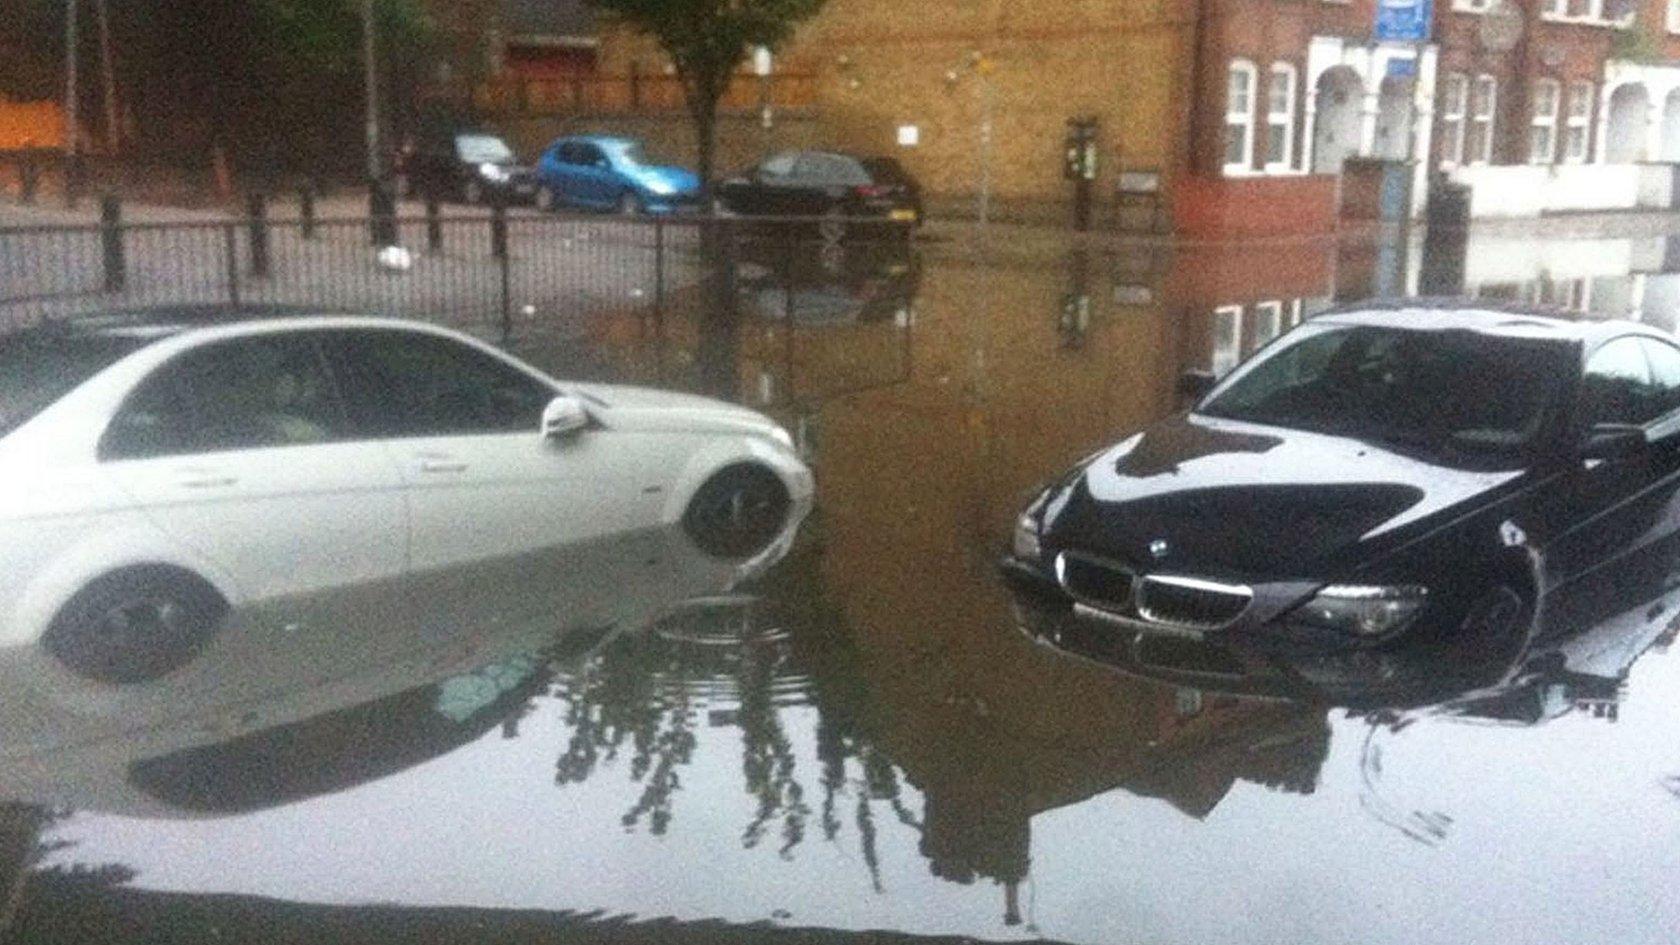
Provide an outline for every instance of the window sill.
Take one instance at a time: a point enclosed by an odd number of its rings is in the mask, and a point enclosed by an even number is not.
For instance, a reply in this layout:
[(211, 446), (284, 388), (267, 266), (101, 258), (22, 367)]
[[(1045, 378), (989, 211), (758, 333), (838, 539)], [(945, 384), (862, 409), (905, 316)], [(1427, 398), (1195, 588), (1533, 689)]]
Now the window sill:
[(1623, 29), (1633, 26), (1633, 19), (1621, 20), (1609, 20), (1597, 17), (1576, 17), (1546, 13), (1541, 13), (1540, 20), (1545, 23), (1563, 25), (1575, 25), (1609, 29)]

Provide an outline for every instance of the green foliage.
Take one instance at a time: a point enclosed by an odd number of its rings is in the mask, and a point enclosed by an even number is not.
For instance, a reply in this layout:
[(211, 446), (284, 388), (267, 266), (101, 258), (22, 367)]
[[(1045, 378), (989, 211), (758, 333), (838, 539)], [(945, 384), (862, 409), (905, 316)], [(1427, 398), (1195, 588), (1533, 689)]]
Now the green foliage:
[(1632, 27), (1616, 29), (1613, 33), (1611, 48), (1611, 57), (1615, 59), (1644, 63), (1661, 63), (1664, 59), (1662, 47), (1658, 39), (1638, 24)]
[(695, 122), (700, 144), (700, 169), (703, 180), (709, 180), (713, 157), (715, 117), (718, 103), (728, 89), (730, 78), (754, 46), (776, 48), (788, 39), (798, 25), (818, 12), (826, 0), (586, 0), (592, 7), (656, 40), (670, 59), (684, 85), (688, 105)]

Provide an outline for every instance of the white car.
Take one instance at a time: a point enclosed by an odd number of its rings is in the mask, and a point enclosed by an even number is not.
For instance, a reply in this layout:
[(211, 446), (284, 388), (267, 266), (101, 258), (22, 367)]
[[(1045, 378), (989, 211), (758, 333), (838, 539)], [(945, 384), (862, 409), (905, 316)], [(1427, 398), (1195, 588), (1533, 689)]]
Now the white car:
[[(289, 675), (315, 660), (320, 679), (385, 656), (377, 636), (347, 641), (348, 627), (404, 625), (403, 644), (458, 632), (460, 626), (585, 625), (611, 614), (616, 583), (588, 563), (602, 541), (620, 551), (641, 532), (652, 547), (679, 533), (693, 553), (744, 579), (781, 557), (812, 503), (813, 479), (783, 428), (756, 412), (706, 398), (634, 388), (562, 383), (470, 336), (409, 322), (361, 317), (256, 315), (241, 310), (175, 309), (69, 320), (0, 337), (0, 676), (103, 714), (121, 712), (133, 684), (168, 677), (176, 684), (207, 646), (224, 647), (220, 666), (252, 635), (283, 634)], [(276, 653), (266, 636), (252, 653)], [(251, 686), (263, 678), (252, 656)]]

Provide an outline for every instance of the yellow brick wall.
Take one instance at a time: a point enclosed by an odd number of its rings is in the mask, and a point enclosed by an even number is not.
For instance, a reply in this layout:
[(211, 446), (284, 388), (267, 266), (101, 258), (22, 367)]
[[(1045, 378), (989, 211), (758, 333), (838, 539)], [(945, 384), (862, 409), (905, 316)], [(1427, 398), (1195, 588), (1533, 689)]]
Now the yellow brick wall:
[[(828, 146), (895, 155), (935, 194), (967, 194), (979, 188), (984, 83), (990, 81), (993, 119), (992, 184), (999, 199), (1065, 199), (1071, 187), (1061, 177), (1061, 152), (1068, 119), (1086, 114), (1099, 118), (1103, 164), (1098, 193), (1111, 191), (1117, 165), (1166, 169), (1177, 166), (1184, 119), (1184, 54), (1189, 35), (1179, 0), (877, 0), (832, 0), (781, 53), (777, 68), (818, 73), (818, 117)], [(609, 27), (603, 34), (602, 69), (609, 72), (627, 71), (632, 60), (647, 68), (662, 68), (657, 51), (649, 41)], [(914, 149), (897, 146), (897, 128), (907, 123), (919, 127), (921, 142)], [(974, 64), (977, 53), (992, 65), (988, 77)]]

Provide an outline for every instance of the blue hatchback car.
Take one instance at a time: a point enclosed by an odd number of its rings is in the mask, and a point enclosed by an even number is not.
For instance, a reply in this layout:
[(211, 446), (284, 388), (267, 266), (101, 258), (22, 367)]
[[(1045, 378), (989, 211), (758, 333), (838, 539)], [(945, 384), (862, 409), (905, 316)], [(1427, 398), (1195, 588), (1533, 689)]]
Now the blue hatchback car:
[(631, 139), (603, 136), (577, 136), (558, 139), (543, 152), (536, 165), (536, 206), (547, 211), (569, 206), (618, 211), (625, 214), (666, 213), (699, 206), (700, 184), (697, 174), (682, 168), (653, 165), (646, 158), (640, 143)]

